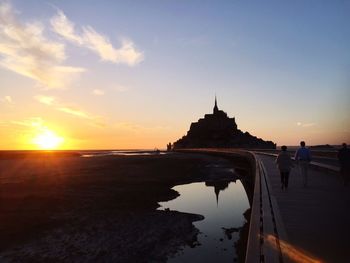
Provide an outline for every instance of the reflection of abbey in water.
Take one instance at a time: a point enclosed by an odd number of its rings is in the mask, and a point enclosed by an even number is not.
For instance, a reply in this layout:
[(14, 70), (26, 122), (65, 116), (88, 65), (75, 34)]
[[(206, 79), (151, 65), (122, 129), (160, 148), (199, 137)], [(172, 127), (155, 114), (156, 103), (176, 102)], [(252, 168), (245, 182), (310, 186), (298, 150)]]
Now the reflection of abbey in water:
[(216, 97), (215, 98), (215, 105), (212, 114), (205, 114), (204, 118), (199, 119), (198, 122), (191, 123), (190, 129), (185, 136), (174, 143), (174, 148), (200, 148), (223, 147), (246, 148), (264, 148), (275, 149), (276, 145), (271, 141), (265, 141), (252, 135), (247, 132), (244, 133), (238, 129), (234, 118), (229, 118), (225, 112), (218, 109)]
[(215, 191), (217, 205), (218, 205), (219, 199), (219, 193), (227, 188), (231, 182), (232, 181), (207, 181), (209, 182), (205, 182), (206, 187), (207, 186), (211, 186), (214, 187), (214, 193)]

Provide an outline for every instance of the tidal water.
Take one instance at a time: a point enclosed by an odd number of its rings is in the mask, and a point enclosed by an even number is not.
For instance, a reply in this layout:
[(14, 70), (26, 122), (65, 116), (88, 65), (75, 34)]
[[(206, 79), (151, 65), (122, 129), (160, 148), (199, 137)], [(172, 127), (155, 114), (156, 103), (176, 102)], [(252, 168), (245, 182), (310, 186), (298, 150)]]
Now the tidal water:
[(204, 215), (205, 219), (201, 221), (194, 222), (195, 227), (201, 232), (198, 235), (198, 245), (193, 248), (189, 246), (184, 247), (183, 250), (167, 261), (170, 262), (232, 262), (237, 256), (234, 244), (239, 238), (239, 232), (236, 230), (242, 227), (245, 221), (243, 214), (249, 207), (249, 202), (244, 187), (239, 179), (234, 182), (226, 182), (206, 183), (202, 182), (176, 186), (173, 189), (179, 192), (180, 196), (173, 200), (160, 203), (162, 209), (168, 208), (171, 210)]
[(168, 152), (153, 150), (120, 150), (106, 151), (100, 150), (98, 151), (85, 151), (81, 152), (81, 157), (86, 158), (106, 156), (114, 156), (112, 155), (121, 156), (132, 156), (151, 155), (162, 155), (170, 153)]

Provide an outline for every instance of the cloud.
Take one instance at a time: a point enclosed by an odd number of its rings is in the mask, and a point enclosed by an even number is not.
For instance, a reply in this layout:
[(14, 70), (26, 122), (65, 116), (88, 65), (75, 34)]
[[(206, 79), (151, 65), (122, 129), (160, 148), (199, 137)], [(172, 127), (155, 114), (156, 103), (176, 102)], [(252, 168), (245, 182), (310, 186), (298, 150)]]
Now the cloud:
[(78, 117), (87, 119), (91, 119), (91, 117), (85, 112), (77, 108), (69, 106), (61, 106), (56, 108), (57, 110), (70, 114)]
[(55, 102), (55, 98), (53, 97), (41, 95), (38, 95), (34, 97), (35, 99), (41, 103), (48, 105), (51, 105)]
[(94, 89), (92, 92), (94, 95), (101, 96), (105, 94), (106, 93), (102, 90), (98, 89)]
[(60, 35), (64, 38), (68, 40), (77, 44), (83, 44), (83, 41), (81, 37), (75, 34), (75, 26), (73, 22), (69, 21), (65, 15), (62, 11), (58, 10), (57, 14), (53, 17), (50, 21), (53, 31)]
[(312, 127), (316, 125), (316, 123), (307, 123), (297, 122), (297, 126), (302, 127)]
[(41, 95), (37, 95), (33, 97), (35, 98), (34, 99), (41, 103), (54, 108), (55, 110), (63, 112), (67, 114), (72, 115), (79, 118), (89, 120), (93, 122), (91, 123), (97, 126), (102, 127), (106, 126), (105, 122), (105, 118), (101, 116), (97, 116), (89, 113), (83, 110), (78, 107), (59, 102), (55, 97)]
[(316, 123), (306, 123), (301, 125), (303, 126), (301, 127), (312, 127), (316, 125)]
[[(0, 66), (16, 73), (34, 80), (42, 87), (47, 89), (60, 88), (67, 88), (87, 69), (80, 67), (76, 67), (64, 64), (67, 58), (65, 50), (65, 43), (58, 39), (56, 34), (56, 39), (49, 38), (45, 33), (45, 27), (43, 23), (37, 20), (33, 20), (30, 22), (22, 22), (17, 17), (18, 13), (14, 10), (9, 2), (0, 0)], [(144, 57), (143, 53), (138, 50), (133, 42), (126, 38), (121, 40), (120, 47), (116, 48), (112, 45), (108, 37), (98, 33), (95, 29), (90, 26), (85, 26), (81, 27), (79, 33), (77, 33), (74, 23), (69, 20), (62, 11), (58, 10), (57, 14), (50, 19), (51, 29), (64, 39), (75, 45), (89, 49), (98, 55), (102, 61), (107, 61), (118, 64), (124, 64), (133, 66), (143, 61)]]
[(4, 98), (6, 102), (11, 103), (13, 102), (12, 97), (10, 96), (5, 96)]
[(9, 123), (4, 121), (0, 121), (0, 127), (8, 127), (9, 125)]
[(3, 102), (10, 104), (14, 103), (13, 102), (13, 101), (12, 97), (7, 95), (8, 96), (6, 96), (2, 98), (0, 98), (0, 101)]
[(84, 71), (84, 68), (65, 66), (62, 64), (66, 58), (64, 44), (48, 39), (44, 36), (44, 26), (39, 22), (23, 23), (16, 18), (15, 12), (8, 2), (2, 2), (0, 6), (0, 66), (17, 73), (35, 80), (42, 86), (46, 88), (62, 88), (67, 87), (78, 74)]
[(134, 43), (130, 40), (126, 38), (121, 40), (121, 47), (117, 48), (113, 47), (108, 37), (105, 36), (96, 32), (94, 28), (90, 26), (83, 26), (81, 30), (82, 31), (79, 35), (75, 29), (75, 24), (67, 18), (67, 16), (59, 9), (57, 13), (50, 21), (53, 31), (65, 39), (71, 42), (76, 45), (87, 48), (97, 54), (103, 61), (107, 61), (118, 64), (126, 64), (130, 66), (133, 66), (140, 63), (144, 58), (143, 53), (137, 50)]
[(43, 126), (44, 121), (39, 117), (33, 117), (20, 121), (11, 121), (12, 124), (28, 127), (34, 127), (39, 128)]
[(87, 112), (75, 106), (63, 105), (64, 106), (59, 106), (55, 108), (57, 110), (74, 116), (83, 119), (90, 120), (92, 125), (100, 127), (104, 127), (106, 126), (106, 122), (104, 117), (100, 116), (97, 116)]

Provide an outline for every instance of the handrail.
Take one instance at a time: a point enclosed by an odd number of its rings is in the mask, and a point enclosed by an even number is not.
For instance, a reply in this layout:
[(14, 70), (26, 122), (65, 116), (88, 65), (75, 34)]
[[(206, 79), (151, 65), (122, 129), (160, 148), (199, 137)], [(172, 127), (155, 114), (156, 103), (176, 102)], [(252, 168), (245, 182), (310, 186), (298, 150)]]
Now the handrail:
[[(332, 165), (324, 164), (319, 162), (311, 161), (310, 164), (311, 167), (316, 169), (319, 170), (323, 170), (327, 172), (335, 173), (339, 173), (340, 172), (340, 168), (336, 166)], [(264, 152), (260, 152), (256, 151), (253, 153), (258, 154), (265, 155), (275, 157), (277, 157), (278, 154)], [(294, 157), (291, 158), (294, 160)]]
[(254, 192), (250, 224), (246, 254), (246, 263), (266, 262), (277, 263), (284, 263), (288, 262), (288, 258), (286, 258), (280, 245), (280, 240), (287, 241), (288, 239), (279, 211), (276, 200), (275, 200), (270, 191), (271, 187), (267, 176), (266, 175), (266, 171), (262, 163), (253, 152), (249, 152), (254, 156), (255, 162), (255, 175)]
[(250, 263), (261, 262), (261, 256), (262, 252), (261, 245), (263, 241), (261, 234), (262, 230), (263, 230), (261, 224), (262, 224), (261, 219), (262, 209), (261, 200), (262, 202), (261, 193), (261, 182), (260, 168), (257, 160), (253, 152), (252, 154), (255, 160), (255, 166), (254, 185), (254, 192), (252, 206), (251, 211), (249, 231), (246, 252), (246, 257), (245, 262)]

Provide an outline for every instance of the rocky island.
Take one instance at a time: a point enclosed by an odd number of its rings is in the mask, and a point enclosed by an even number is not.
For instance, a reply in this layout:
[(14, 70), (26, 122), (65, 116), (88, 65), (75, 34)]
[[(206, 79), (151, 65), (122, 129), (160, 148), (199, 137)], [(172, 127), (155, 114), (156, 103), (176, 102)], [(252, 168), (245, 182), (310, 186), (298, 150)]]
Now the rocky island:
[(175, 149), (184, 148), (248, 148), (275, 149), (277, 145), (271, 141), (265, 141), (262, 139), (252, 135), (248, 132), (243, 132), (237, 128), (235, 118), (228, 117), (226, 113), (218, 108), (216, 96), (215, 98), (215, 104), (212, 114), (205, 114), (204, 118), (199, 119), (198, 122), (191, 123), (190, 129), (185, 136), (175, 142), (174, 147)]

